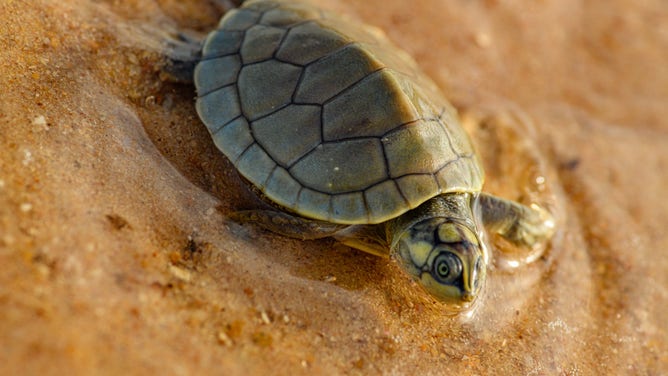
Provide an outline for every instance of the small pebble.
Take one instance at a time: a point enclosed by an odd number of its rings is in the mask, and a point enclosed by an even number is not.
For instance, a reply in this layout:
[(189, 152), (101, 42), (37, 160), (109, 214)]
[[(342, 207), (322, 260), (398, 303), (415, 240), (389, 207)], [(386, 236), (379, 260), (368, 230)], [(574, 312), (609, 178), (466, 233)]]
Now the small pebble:
[(221, 344), (226, 346), (228, 347), (232, 346), (233, 343), (231, 339), (225, 332), (222, 331), (218, 333), (218, 340)]
[(169, 269), (173, 276), (177, 278), (186, 282), (190, 281), (191, 279), (191, 274), (188, 270), (177, 267), (173, 265), (169, 265)]
[(47, 122), (44, 115), (40, 115), (33, 119), (32, 124), (32, 125), (36, 126), (43, 127), (46, 129), (48, 129), (47, 124)]
[(156, 100), (155, 96), (152, 96), (152, 95), (145, 98), (145, 106), (152, 106), (156, 104)]
[(261, 314), (261, 318), (262, 322), (266, 324), (270, 324), (271, 322), (271, 321), (268, 315), (265, 311), (262, 311)]
[(474, 38), (477, 45), (482, 48), (486, 48), (490, 46), (492, 42), (491, 38), (489, 34), (484, 32), (478, 32), (475, 36)]
[(24, 150), (24, 157), (22, 163), (24, 166), (28, 166), (33, 160), (32, 154), (28, 149)]
[(261, 347), (266, 348), (271, 346), (273, 342), (273, 339), (271, 335), (267, 333), (260, 331), (258, 331), (252, 334), (252, 341), (257, 345)]

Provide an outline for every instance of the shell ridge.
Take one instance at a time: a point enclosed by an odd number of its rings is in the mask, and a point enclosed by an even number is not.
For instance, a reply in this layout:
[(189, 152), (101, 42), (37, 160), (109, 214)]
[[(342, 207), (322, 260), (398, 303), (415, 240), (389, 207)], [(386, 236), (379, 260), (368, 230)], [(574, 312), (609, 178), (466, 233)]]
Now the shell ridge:
[(454, 144), (451, 137), (450, 133), (445, 125), (445, 123), (443, 120), (443, 116), (445, 113), (446, 109), (444, 106), (440, 113), (438, 116), (436, 121), (443, 130), (447, 138), (447, 140), (451, 150), (453, 150), (455, 154), (459, 157), (461, 157), (456, 160), (458, 160), (463, 156), (459, 154), (459, 152), (454, 148)]
[(257, 145), (257, 143), (255, 140), (254, 142), (247, 146), (239, 155), (233, 162), (234, 165), (237, 166), (239, 161), (241, 160), (244, 155), (245, 154), (255, 145)]
[(238, 52), (231, 52), (233, 53), (229, 53), (217, 55), (207, 55), (206, 57), (202, 57), (199, 61), (207, 61), (225, 57), (228, 57), (238, 55)]
[(348, 41), (343, 45), (327, 54), (320, 57), (304, 65), (305, 68), (309, 66), (322, 61), (330, 56), (340, 52), (341, 51), (347, 48), (351, 48), (351, 46), (354, 46), (358, 44), (358, 43), (352, 41)]
[[(260, 187), (263, 191), (267, 186), (269, 182), (272, 178), (275, 172), (280, 166), (276, 163), (275, 164), (275, 165), (264, 181)], [(269, 156), (274, 162), (276, 162), (270, 155)], [(264, 147), (263, 150), (264, 152)]]
[(238, 115), (229, 121), (220, 126), (214, 130), (209, 132), (212, 134), (210, 135), (214, 135), (218, 133), (224, 129), (225, 127), (238, 120), (241, 118), (242, 118), (246, 119), (241, 115)]
[(381, 67), (369, 73), (345, 88), (330, 98), (323, 102), (323, 107), (338, 97), (344, 94), (345, 92), (350, 90), (357, 85), (363, 81), (368, 79), (372, 79), (370, 77), (374, 76), (387, 69), (387, 67)]
[(233, 86), (235, 86), (236, 91), (238, 91), (237, 87), (236, 89), (236, 84), (237, 82), (236, 81), (219, 87), (214, 88), (200, 94), (199, 92), (197, 96), (198, 99), (206, 96), (217, 91)]
[(406, 205), (406, 207), (412, 208), (412, 207), (410, 203), (405, 194), (399, 185), (396, 179), (389, 179), (392, 180), (397, 190), (400, 194)]

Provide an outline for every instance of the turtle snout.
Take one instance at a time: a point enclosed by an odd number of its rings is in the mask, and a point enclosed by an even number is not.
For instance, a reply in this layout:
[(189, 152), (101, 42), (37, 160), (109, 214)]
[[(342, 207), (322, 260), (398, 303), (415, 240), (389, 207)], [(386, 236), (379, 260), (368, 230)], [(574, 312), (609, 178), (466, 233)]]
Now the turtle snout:
[(482, 256), (478, 256), (472, 261), (469, 276), (464, 282), (464, 288), (462, 292), (462, 300), (469, 302), (475, 299), (478, 294), (485, 279), (485, 263)]

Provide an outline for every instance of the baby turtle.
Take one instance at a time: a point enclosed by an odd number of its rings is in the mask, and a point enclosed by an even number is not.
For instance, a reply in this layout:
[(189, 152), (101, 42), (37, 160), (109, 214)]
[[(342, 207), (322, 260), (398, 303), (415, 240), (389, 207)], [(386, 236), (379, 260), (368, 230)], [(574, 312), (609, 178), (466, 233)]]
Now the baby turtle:
[(205, 40), (193, 75), (198, 94), (196, 110), (216, 144), (253, 188), (276, 208), (236, 212), (231, 216), (238, 221), (254, 223), (279, 234), (302, 239), (333, 237), (350, 246), (377, 255), (395, 258), (407, 273), (439, 299), (461, 308), (476, 298), (484, 282), (489, 259), (481, 238), (480, 223), (517, 245), (531, 248), (545, 243), (554, 232), (550, 214), (536, 206), (530, 207), (482, 193), (483, 171), (477, 155), (452, 106), (405, 52), (393, 45), (380, 31), (296, 1), (254, 0), (228, 12)]

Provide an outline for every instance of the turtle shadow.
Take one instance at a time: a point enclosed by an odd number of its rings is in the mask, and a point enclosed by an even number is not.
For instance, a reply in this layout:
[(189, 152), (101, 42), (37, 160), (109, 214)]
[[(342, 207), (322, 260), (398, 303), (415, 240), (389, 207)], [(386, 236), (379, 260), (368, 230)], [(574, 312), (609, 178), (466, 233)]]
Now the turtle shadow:
[(195, 90), (193, 85), (165, 82), (154, 96), (154, 106), (140, 109), (143, 127), (149, 138), (162, 156), (185, 178), (202, 191), (220, 200), (219, 211), (225, 214), (231, 211), (254, 207), (259, 201), (243, 182), (232, 164), (215, 146), (208, 131), (199, 119), (194, 107)]
[(326, 238), (315, 240), (303, 240), (288, 238), (249, 224), (240, 224), (228, 220), (228, 226), (232, 234), (240, 239), (257, 244), (257, 255), (263, 257), (271, 263), (275, 263), (287, 268), (290, 275), (309, 280), (322, 282), (331, 284), (349, 291), (363, 290), (372, 286), (378, 286), (382, 284), (382, 276), (392, 272), (392, 266), (390, 260), (368, 254), (344, 245), (331, 238)]

